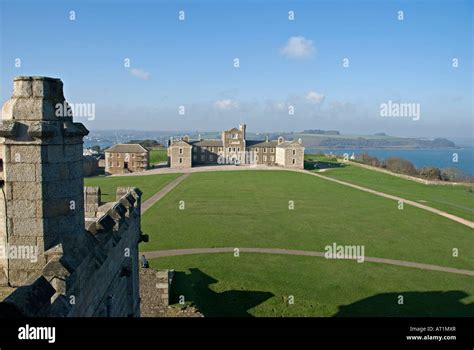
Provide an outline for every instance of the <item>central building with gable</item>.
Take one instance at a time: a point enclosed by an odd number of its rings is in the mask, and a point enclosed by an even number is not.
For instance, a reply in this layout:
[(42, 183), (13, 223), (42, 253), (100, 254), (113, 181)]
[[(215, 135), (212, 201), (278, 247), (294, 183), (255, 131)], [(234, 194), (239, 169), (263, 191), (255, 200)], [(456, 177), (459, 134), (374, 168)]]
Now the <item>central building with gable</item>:
[(264, 140), (246, 140), (246, 124), (240, 124), (238, 128), (232, 128), (221, 133), (221, 139), (210, 139), (190, 140), (188, 136), (178, 139), (171, 139), (168, 144), (168, 165), (172, 168), (188, 168), (201, 165), (224, 165), (237, 164), (235, 165), (253, 164), (273, 166), (278, 166), (290, 168), (304, 168), (304, 146), (301, 139), (286, 142), (282, 136), (275, 140), (269, 140), (268, 137)]

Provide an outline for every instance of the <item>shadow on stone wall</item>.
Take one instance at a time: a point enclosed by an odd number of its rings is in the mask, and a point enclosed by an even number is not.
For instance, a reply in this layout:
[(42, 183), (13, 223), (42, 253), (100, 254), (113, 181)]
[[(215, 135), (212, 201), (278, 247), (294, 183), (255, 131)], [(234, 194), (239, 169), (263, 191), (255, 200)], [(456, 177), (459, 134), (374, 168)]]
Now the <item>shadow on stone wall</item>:
[(183, 295), (186, 301), (192, 302), (192, 305), (196, 307), (205, 317), (250, 317), (248, 310), (264, 302), (275, 295), (270, 292), (235, 290), (231, 290), (220, 293), (215, 292), (209, 288), (209, 285), (219, 282), (218, 281), (200, 270), (195, 268), (191, 268), (189, 273), (175, 271), (174, 279), (171, 292), (171, 304), (179, 303), (179, 296)]
[[(474, 317), (474, 303), (467, 304), (460, 301), (470, 295), (462, 291), (430, 291), (428, 292), (401, 292), (383, 293), (369, 297), (348, 305), (340, 306), (338, 313), (333, 316), (337, 317), (400, 317)], [(399, 305), (398, 301), (399, 294), (403, 296), (404, 305)]]

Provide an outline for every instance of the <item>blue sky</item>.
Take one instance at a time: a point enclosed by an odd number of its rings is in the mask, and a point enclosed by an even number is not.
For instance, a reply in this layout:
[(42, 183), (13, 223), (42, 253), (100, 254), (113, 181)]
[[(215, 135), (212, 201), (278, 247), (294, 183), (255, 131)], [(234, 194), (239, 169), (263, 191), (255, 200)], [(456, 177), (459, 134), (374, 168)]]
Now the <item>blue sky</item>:
[[(274, 131), (310, 129), (336, 129), (343, 132), (367, 134), (381, 132), (403, 136), (451, 136), (470, 137), (473, 131), (472, 71), (473, 23), (473, 6), (471, 1), (127, 1), (18, 1), (0, 0), (1, 18), (1, 98), (3, 103), (11, 94), (12, 78), (18, 75), (42, 75), (62, 78), (64, 83), (66, 99), (74, 103), (94, 103), (97, 107), (95, 120), (81, 120), (91, 129), (190, 130), (220, 130), (244, 121), (251, 131)], [(381, 118), (379, 105), (390, 100), (402, 103), (419, 103), (422, 117), (417, 121), (407, 118)], [(185, 21), (178, 21), (179, 10), (185, 10)], [(288, 11), (295, 11), (295, 21), (288, 21)], [(233, 68), (233, 58), (240, 58), (240, 68)], [(452, 58), (459, 58), (459, 68), (452, 68)], [(404, 21), (397, 20), (398, 11), (404, 11)], [(179, 105), (185, 106), (185, 115), (178, 115)], [(347, 56), (350, 66), (344, 69), (342, 61)], [(69, 20), (69, 11), (75, 11), (76, 20)], [(131, 67), (124, 67), (124, 58), (130, 58)], [(21, 67), (15, 67), (15, 58), (21, 58)], [(294, 106), (294, 115), (288, 115), (288, 106)]]

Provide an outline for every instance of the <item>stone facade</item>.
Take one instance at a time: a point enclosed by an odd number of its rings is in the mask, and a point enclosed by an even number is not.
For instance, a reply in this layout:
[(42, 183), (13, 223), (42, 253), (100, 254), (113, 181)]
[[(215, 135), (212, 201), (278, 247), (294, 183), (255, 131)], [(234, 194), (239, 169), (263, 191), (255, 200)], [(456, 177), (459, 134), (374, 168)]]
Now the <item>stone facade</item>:
[[(72, 116), (58, 116), (55, 112), (56, 103), (65, 104), (62, 88), (62, 82), (58, 79), (39, 77), (19, 77), (14, 80), (13, 96), (3, 105), (3, 119), (0, 124), (0, 173), (3, 183), (0, 214), (0, 247), (3, 251), (0, 262), (0, 316), (139, 316), (138, 244), (144, 237), (140, 229), (140, 207), (141, 191), (132, 188), (118, 189), (116, 202), (101, 204), (99, 188), (83, 189), (82, 137), (89, 132), (82, 124), (73, 122)], [(23, 255), (13, 254), (23, 248)]]
[(222, 132), (221, 140), (196, 140), (190, 141), (188, 137), (184, 137), (183, 139), (170, 141), (168, 147), (168, 163), (171, 168), (187, 168), (200, 165), (239, 164), (263, 164), (271, 166), (279, 166), (303, 169), (304, 165), (304, 147), (301, 140), (293, 141), (286, 141), (281, 137), (277, 140), (246, 140), (246, 124), (241, 124), (238, 129), (234, 128)]
[(276, 149), (276, 162), (284, 167), (289, 168), (304, 168), (304, 147), (302, 147), (302, 143), (301, 139), (296, 141), (286, 142), (281, 139)]
[(132, 172), (137, 172), (146, 170), (149, 166), (149, 151), (145, 148), (138, 144), (117, 144), (106, 150), (105, 151), (105, 170), (106, 174), (120, 174)]
[(188, 143), (188, 139), (186, 137), (182, 140), (170, 140), (167, 151), (168, 165), (172, 168), (188, 168), (192, 166), (191, 159), (191, 152), (192, 146)]

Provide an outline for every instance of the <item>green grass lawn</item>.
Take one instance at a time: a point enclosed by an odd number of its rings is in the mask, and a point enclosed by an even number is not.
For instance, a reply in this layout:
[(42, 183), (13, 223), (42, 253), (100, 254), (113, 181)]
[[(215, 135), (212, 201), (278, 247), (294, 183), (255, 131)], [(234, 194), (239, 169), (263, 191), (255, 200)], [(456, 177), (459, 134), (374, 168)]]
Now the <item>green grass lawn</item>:
[[(365, 245), (365, 256), (398, 259), (474, 270), (474, 240), (472, 229), (435, 214), (408, 205), (402, 210), (398, 209), (397, 202), (301, 173), (281, 171), (233, 171), (198, 173), (192, 174), (169, 194), (145, 213), (142, 219), (142, 230), (150, 235), (150, 242), (140, 246), (143, 251), (179, 248), (204, 247), (249, 247), (282, 248), (321, 251), (333, 242), (343, 245)], [(459, 257), (453, 257), (452, 252), (453, 248), (459, 249)], [(289, 210), (289, 201), (294, 201), (294, 210)], [(185, 210), (179, 210), (180, 201), (184, 202)]]
[(425, 185), (414, 181), (407, 180), (397, 177), (348, 164), (347, 166), (324, 172), (324, 175), (386, 193), (422, 203), (472, 221), (474, 221), (474, 191), (469, 193), (469, 188), (474, 190), (474, 186)]
[(142, 202), (149, 198), (167, 184), (182, 174), (161, 174), (159, 175), (133, 176), (122, 176), (118, 177), (110, 176), (105, 177), (103, 176), (84, 178), (84, 186), (99, 186), (101, 189), (102, 201), (105, 202), (115, 201), (116, 195), (116, 188), (125, 186), (130, 187), (138, 187), (143, 193), (142, 198)]
[(167, 150), (165, 149), (152, 149), (150, 152), (150, 164), (154, 164), (164, 162), (168, 161), (167, 160)]
[[(162, 258), (151, 260), (151, 267), (175, 269), (175, 277), (171, 297), (173, 303), (177, 303), (180, 295), (184, 296), (186, 302), (193, 304), (206, 316), (421, 316), (474, 316), (474, 277), (373, 263), (361, 263), (312, 257), (243, 253), (238, 257), (234, 257), (232, 253), (226, 254), (209, 254)], [(403, 305), (398, 304), (400, 294), (404, 298)], [(292, 295), (294, 303), (288, 304)]]
[(312, 162), (316, 161), (334, 163), (338, 164), (337, 157), (328, 157), (321, 154), (305, 154), (304, 156), (304, 160), (307, 161)]

